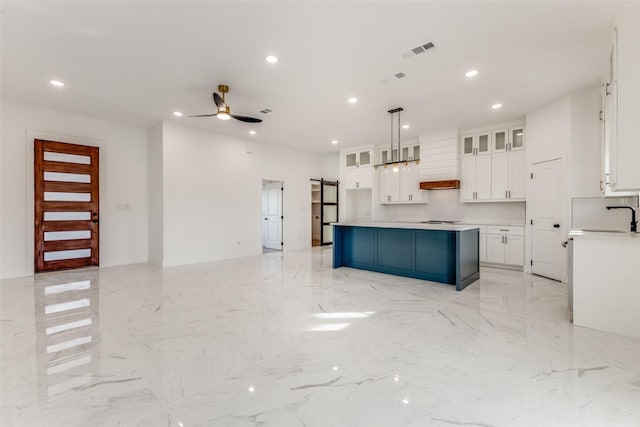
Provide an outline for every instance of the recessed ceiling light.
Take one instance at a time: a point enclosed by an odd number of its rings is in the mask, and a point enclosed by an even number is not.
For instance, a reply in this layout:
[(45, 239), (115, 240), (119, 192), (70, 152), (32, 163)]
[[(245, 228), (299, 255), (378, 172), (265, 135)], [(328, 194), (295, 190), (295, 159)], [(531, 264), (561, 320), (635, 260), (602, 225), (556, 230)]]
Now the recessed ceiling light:
[(249, 134), (254, 135), (256, 134), (256, 131), (254, 130), (249, 130)]
[(265, 57), (265, 60), (270, 63), (276, 63), (278, 62), (278, 58), (276, 56), (270, 55)]
[(178, 111), (175, 111), (173, 112), (174, 116), (180, 117), (183, 116), (183, 113)]
[(334, 145), (338, 144), (338, 140), (333, 140), (331, 141), (333, 145)]
[(502, 108), (503, 105), (499, 103), (496, 103), (491, 106), (492, 109), (496, 110)]
[(466, 78), (467, 77), (473, 77), (477, 75), (478, 73), (478, 71), (476, 70), (470, 70), (465, 73)]
[(51, 80), (50, 83), (51, 84), (54, 86), (59, 87), (63, 87), (64, 85), (64, 83), (60, 81), (55, 80)]
[(354, 104), (358, 102), (358, 99), (354, 97), (352, 97), (348, 99), (348, 102), (352, 104)]
[(403, 130), (404, 129), (406, 129), (410, 128), (410, 125), (409, 124), (406, 124), (402, 125)]

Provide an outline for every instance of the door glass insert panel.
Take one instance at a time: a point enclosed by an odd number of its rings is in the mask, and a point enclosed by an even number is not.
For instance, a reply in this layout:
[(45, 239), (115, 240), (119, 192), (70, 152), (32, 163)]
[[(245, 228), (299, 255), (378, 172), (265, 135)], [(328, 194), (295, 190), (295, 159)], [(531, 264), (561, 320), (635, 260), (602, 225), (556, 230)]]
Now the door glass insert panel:
[(521, 129), (513, 129), (512, 132), (512, 148), (522, 148), (524, 145), (524, 130), (520, 128)]
[(362, 166), (370, 165), (371, 163), (371, 151), (363, 151), (359, 153), (359, 165)]
[(409, 147), (403, 147), (402, 150), (402, 159), (400, 159), (406, 161), (410, 160), (409, 155)]
[(357, 163), (357, 157), (356, 153), (348, 153), (350, 154), (346, 154), (346, 167), (355, 167)]
[(383, 150), (382, 152), (381, 150), (381, 163), (386, 163), (390, 161), (389, 157), (389, 153), (387, 150)]
[(331, 223), (337, 222), (337, 206), (333, 205), (324, 205), (323, 208), (323, 214), (324, 222)]
[(473, 136), (463, 137), (463, 150), (464, 154), (472, 154), (473, 152)]
[(66, 221), (83, 220), (87, 221), (91, 219), (91, 212), (44, 212), (44, 221)]
[(505, 131), (499, 131), (494, 134), (494, 151), (500, 151), (505, 150), (506, 146), (506, 137), (507, 135)]
[(337, 187), (334, 185), (325, 185), (327, 184), (323, 185), (323, 189), (324, 203), (337, 203)]
[(489, 135), (487, 134), (482, 134), (478, 136), (478, 152), (481, 153), (485, 153), (489, 152), (490, 148), (489, 141)]
[(91, 176), (87, 174), (66, 173), (54, 172), (50, 172), (44, 171), (44, 181), (70, 182), (81, 183), (91, 183)]
[(51, 161), (71, 163), (78, 164), (84, 164), (88, 165), (91, 164), (90, 160), (90, 156), (79, 155), (54, 152), (46, 152), (45, 150), (43, 159), (46, 161)]
[(44, 232), (44, 242), (53, 241), (69, 240), (84, 239), (91, 239), (91, 230), (76, 230), (74, 231), (64, 231)]
[(91, 193), (84, 193), (62, 192), (50, 192), (44, 191), (44, 201), (68, 201), (91, 202)]

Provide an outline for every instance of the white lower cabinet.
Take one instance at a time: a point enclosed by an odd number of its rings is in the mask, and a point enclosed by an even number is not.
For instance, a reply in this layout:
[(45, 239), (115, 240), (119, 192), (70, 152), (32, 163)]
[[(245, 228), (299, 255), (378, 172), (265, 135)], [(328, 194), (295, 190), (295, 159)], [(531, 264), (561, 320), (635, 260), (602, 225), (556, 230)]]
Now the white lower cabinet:
[(486, 242), (486, 262), (498, 264), (506, 264), (520, 267), (524, 265), (524, 231), (523, 227), (515, 227), (511, 226), (507, 227), (492, 226), (487, 227)]

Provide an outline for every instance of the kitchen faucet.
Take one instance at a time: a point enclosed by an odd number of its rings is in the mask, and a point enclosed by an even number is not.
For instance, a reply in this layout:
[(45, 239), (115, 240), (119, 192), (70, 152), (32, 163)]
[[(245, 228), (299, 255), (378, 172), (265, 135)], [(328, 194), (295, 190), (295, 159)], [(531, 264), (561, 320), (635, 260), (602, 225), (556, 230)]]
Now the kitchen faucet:
[(622, 209), (627, 208), (631, 210), (632, 212), (631, 228), (630, 232), (637, 232), (637, 227), (636, 212), (635, 208), (634, 208), (630, 206), (607, 206), (607, 210), (616, 209)]

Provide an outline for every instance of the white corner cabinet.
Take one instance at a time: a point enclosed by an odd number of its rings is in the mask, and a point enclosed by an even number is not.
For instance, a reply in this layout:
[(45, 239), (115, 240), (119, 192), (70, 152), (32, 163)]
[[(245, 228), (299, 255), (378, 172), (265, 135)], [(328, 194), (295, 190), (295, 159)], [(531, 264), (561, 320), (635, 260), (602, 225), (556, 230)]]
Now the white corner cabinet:
[(373, 147), (365, 147), (357, 150), (342, 152), (342, 183), (344, 189), (358, 189), (371, 188), (373, 180)]
[(378, 177), (378, 185), (379, 203), (384, 204), (415, 204), (427, 202), (427, 197), (424, 190), (419, 189), (419, 166), (417, 162), (400, 162), (393, 165), (382, 165), (377, 167)]
[(602, 178), (601, 190), (606, 195), (618, 196), (625, 191), (640, 191), (640, 169), (637, 162), (640, 157), (640, 145), (637, 140), (640, 133), (640, 74), (640, 17), (631, 15), (619, 17), (613, 32), (607, 59), (608, 64), (603, 86), (603, 102), (601, 119), (603, 123)]
[(460, 198), (462, 202), (522, 201), (526, 198), (526, 168), (525, 145), (525, 126), (512, 126), (480, 132), (466, 134), (461, 137), (461, 187)]

